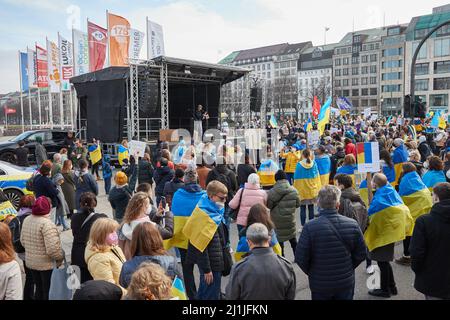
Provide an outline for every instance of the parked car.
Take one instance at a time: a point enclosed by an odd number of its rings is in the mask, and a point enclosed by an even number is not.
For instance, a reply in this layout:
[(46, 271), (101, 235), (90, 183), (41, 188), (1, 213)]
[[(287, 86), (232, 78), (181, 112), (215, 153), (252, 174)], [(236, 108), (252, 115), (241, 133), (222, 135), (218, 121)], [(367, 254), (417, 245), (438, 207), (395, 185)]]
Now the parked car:
[(20, 199), (24, 195), (32, 194), (34, 193), (26, 189), (26, 182), (32, 175), (35, 170), (33, 168), (25, 167), (20, 167), (0, 160), (0, 187), (3, 191), (5, 195), (17, 209)]
[(32, 164), (36, 164), (35, 154), (36, 139), (39, 135), (42, 138), (43, 144), (47, 151), (48, 157), (50, 160), (55, 153), (59, 152), (64, 146), (64, 139), (67, 135), (67, 131), (59, 130), (48, 130), (44, 129), (40, 130), (27, 131), (7, 141), (0, 142), (0, 160), (15, 164), (15, 151), (18, 147), (18, 142), (22, 140), (25, 142), (25, 146), (29, 149), (28, 161)]

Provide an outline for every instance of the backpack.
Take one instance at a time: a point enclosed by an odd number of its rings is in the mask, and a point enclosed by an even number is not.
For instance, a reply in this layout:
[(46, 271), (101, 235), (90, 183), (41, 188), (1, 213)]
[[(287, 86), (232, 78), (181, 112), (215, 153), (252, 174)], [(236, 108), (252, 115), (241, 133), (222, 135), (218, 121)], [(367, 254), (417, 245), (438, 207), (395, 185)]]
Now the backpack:
[(11, 232), (13, 246), (16, 253), (24, 253), (25, 249), (22, 245), (20, 240), (21, 228), (21, 222), (18, 217), (13, 216), (9, 216), (1, 223), (3, 223), (7, 224)]
[(364, 232), (366, 229), (368, 225), (368, 213), (367, 209), (364, 205), (359, 202), (352, 202), (352, 201), (348, 199), (344, 199), (343, 206), (343, 215), (350, 218), (356, 220), (362, 232)]

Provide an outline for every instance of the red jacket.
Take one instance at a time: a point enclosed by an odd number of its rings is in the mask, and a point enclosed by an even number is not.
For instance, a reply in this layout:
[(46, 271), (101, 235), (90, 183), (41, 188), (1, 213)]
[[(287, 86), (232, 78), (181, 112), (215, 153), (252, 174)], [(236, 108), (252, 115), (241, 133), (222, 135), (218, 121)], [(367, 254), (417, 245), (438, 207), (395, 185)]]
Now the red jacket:
[(345, 146), (345, 153), (346, 155), (351, 154), (353, 154), (355, 158), (356, 161), (357, 155), (357, 150), (355, 144), (351, 143), (350, 143)]

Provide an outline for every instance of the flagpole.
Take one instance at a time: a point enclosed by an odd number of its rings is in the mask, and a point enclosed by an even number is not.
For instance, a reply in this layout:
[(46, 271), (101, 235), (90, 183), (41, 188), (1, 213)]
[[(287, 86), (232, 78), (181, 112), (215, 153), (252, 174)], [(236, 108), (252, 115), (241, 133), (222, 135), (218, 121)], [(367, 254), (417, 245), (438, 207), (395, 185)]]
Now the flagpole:
[(39, 87), (37, 88), (38, 92), (37, 90), (38, 96), (38, 106), (39, 122), (39, 126), (40, 130), (42, 128), (41, 115), (41, 102), (40, 93), (40, 89)]
[(70, 110), (71, 122), (70, 120), (71, 126), (71, 130), (74, 131), (74, 121), (73, 104), (73, 98), (72, 91), (72, 87), (70, 84)]
[(89, 41), (90, 37), (89, 32), (89, 19), (88, 17), (86, 18), (87, 24), (86, 23), (87, 29), (88, 45), (88, 49), (89, 65), (89, 72), (92, 72), (91, 68), (91, 64), (90, 49), (90, 45)]
[[(22, 64), (20, 50), (18, 51), (19, 65), (19, 69), (20, 91), (20, 95), (21, 113), (22, 131), (22, 132), (26, 131), (24, 129), (24, 114), (23, 105), (22, 86)], [(4, 108), (5, 116), (5, 127), (6, 129), (8, 125), (7, 114), (6, 110)]]
[(59, 52), (58, 57), (59, 61), (60, 81), (60, 115), (61, 129), (64, 129), (64, 114), (63, 95), (63, 86), (62, 77), (63, 79), (62, 70), (61, 51), (61, 45), (60, 34), (58, 30), (58, 40)]
[[(48, 82), (48, 95), (49, 103), (48, 101), (49, 110), (50, 128), (53, 129), (53, 118), (52, 101), (52, 97), (50, 81), (49, 80)], [(46, 36), (47, 57), (47, 62), (48, 64), (49, 55), (49, 51), (48, 40)], [(49, 73), (48, 75), (47, 73), (48, 81), (49, 79)], [(48, 70), (48, 66), (47, 69)], [(48, 71), (46, 72), (48, 73)]]
[(147, 60), (150, 60), (149, 47), (149, 41), (148, 26), (148, 17), (146, 17), (146, 31), (145, 31), (147, 38)]
[(110, 54), (110, 40), (109, 17), (108, 10), (106, 10), (107, 29), (107, 49), (108, 51), (107, 55), (108, 59), (107, 60), (107, 66), (109, 67), (111, 65)]

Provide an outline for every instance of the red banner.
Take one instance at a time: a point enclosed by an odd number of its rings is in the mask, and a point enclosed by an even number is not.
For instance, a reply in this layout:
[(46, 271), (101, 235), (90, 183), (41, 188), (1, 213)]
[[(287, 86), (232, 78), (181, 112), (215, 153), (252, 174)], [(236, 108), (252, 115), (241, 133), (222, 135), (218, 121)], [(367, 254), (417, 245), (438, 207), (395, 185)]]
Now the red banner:
[(318, 100), (317, 96), (314, 96), (314, 98), (312, 114), (314, 118), (317, 118), (320, 112), (321, 107), (320, 104), (319, 100)]
[(47, 67), (48, 63), (47, 58), (47, 51), (37, 45), (36, 46), (36, 62), (37, 66), (36, 71), (37, 77), (36, 81), (37, 85), (39, 88), (48, 87), (48, 72)]
[(110, 37), (109, 40), (110, 46), (109, 50), (110, 60), (110, 66), (128, 66), (128, 58), (130, 38), (129, 34), (130, 28), (130, 24), (127, 19), (123, 18), (123, 17), (108, 13), (108, 32)]
[(8, 108), (6, 105), (4, 109), (5, 114), (14, 114), (16, 113), (16, 109)]
[(107, 30), (91, 22), (88, 22), (88, 34), (89, 50), (89, 54), (90, 72), (91, 72), (103, 69), (106, 58), (107, 38)]

